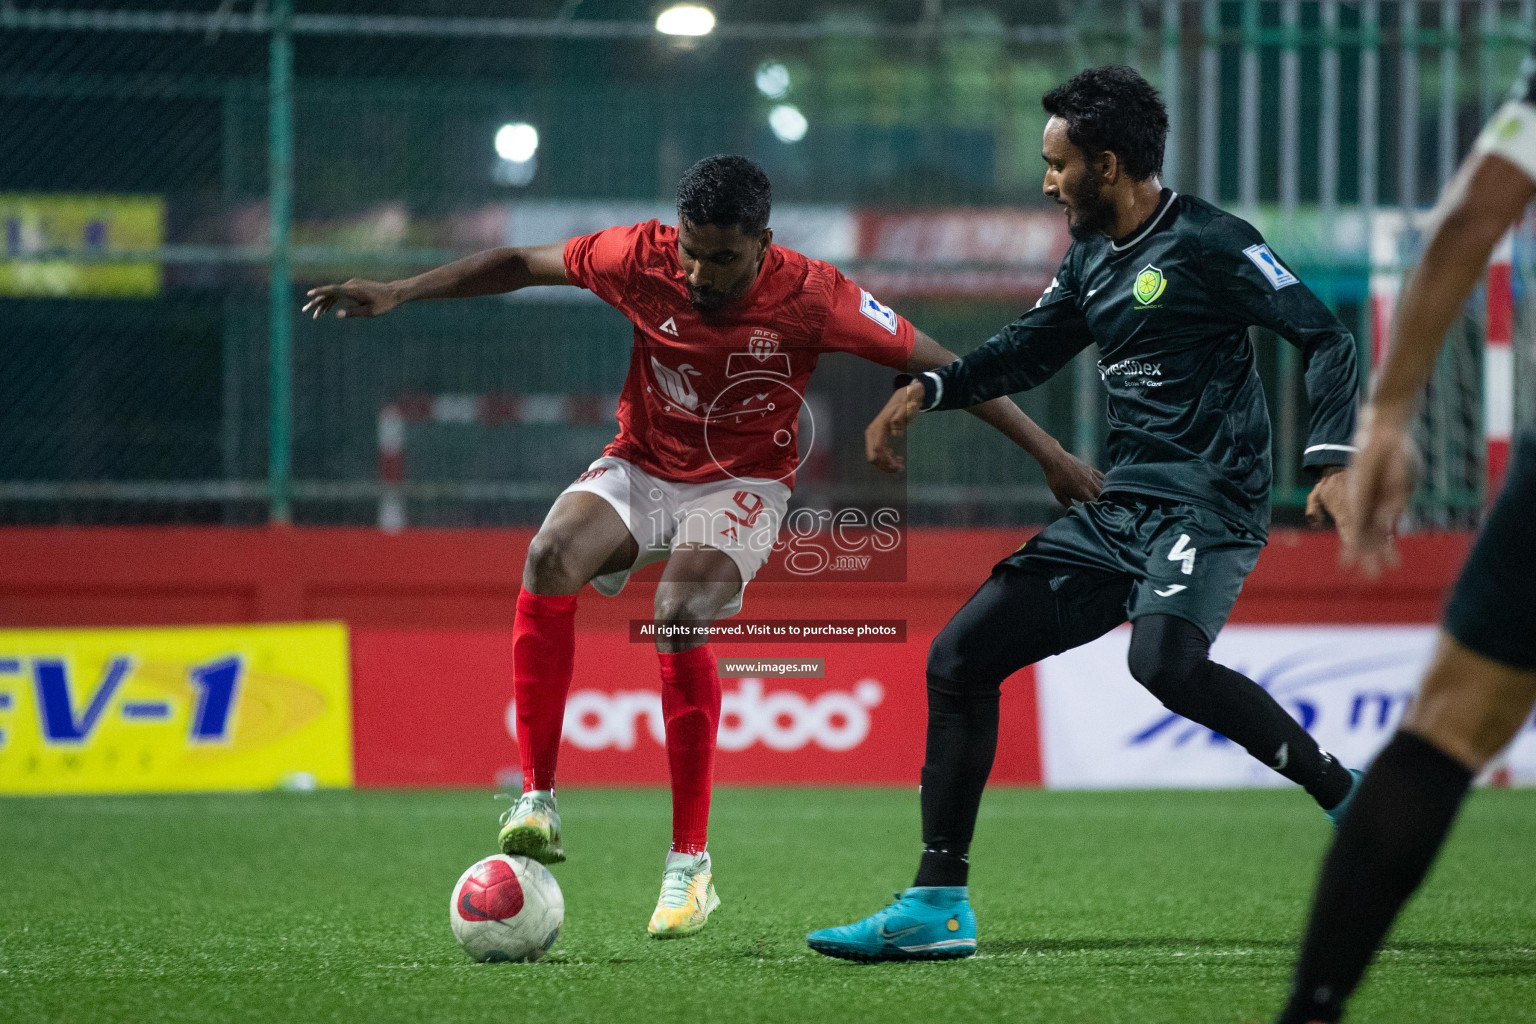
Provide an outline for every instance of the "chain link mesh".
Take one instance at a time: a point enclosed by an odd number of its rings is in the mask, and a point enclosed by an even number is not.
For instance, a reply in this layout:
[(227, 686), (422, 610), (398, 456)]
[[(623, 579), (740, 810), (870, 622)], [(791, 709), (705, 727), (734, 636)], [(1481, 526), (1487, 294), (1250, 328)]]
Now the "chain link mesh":
[[(733, 150), (761, 160), (783, 205), (873, 212), (1039, 207), (1040, 94), (1082, 65), (1129, 59), (1159, 82), (1162, 3), (1016, 3), (979, 8), (911, 2), (829, 13), (811, 3), (735, 2), (715, 37), (691, 44), (663, 38), (617, 1), (505, 3), (301, 0), (293, 13), (292, 422), (293, 517), (298, 523), (371, 524), (380, 515), (380, 415), (392, 405), (420, 396), (617, 395), (628, 363), (629, 328), (617, 313), (581, 294), (419, 304), (372, 323), (299, 319), (303, 288), (323, 281), (400, 276), (509, 239), (512, 212), (539, 203), (584, 206), (590, 218), (648, 203), (663, 216), (677, 176), (700, 155)], [(36, 8), (0, 3), (0, 352), (0, 523), (258, 523), (268, 518), (272, 315), (268, 292), (271, 9), (266, 3), (168, 0), (132, 5), (49, 0)], [(536, 523), (555, 494), (596, 455), (612, 428), (589, 424), (420, 421), (404, 426), (407, 521), (425, 525)], [(1040, 520), (1054, 509), (1037, 467), (1001, 437), (959, 416), (938, 417), (914, 438), (908, 496), (914, 522), (970, 524)], [(1478, 502), (1480, 327), (1472, 316), (1442, 361), (1422, 430), (1430, 472), (1420, 511), (1424, 524), (1460, 525)], [(812, 407), (824, 410), (824, 463), (801, 481), (806, 493), (874, 494), (885, 485), (863, 462), (862, 429), (890, 387), (887, 371), (832, 356), (813, 382)], [(887, 292), (880, 296), (947, 346), (964, 353), (1014, 316), (1028, 299), (954, 290), (947, 294)], [(1194, 187), (1201, 5), (1185, 2), (1176, 31), (1181, 104), (1170, 171)], [(1277, 465), (1296, 461), (1307, 413), (1296, 370), (1269, 339), (1260, 349), (1277, 429)], [(1102, 427), (1084, 432), (1085, 409), (1102, 421), (1102, 394), (1082, 405), (1068, 371), (1020, 403), (1065, 444), (1102, 443)], [(1312, 253), (1300, 270), (1363, 338), (1366, 315), (1361, 255)], [(1235, 129), (1238, 4), (1222, 3), (1222, 135)], [(534, 125), (540, 142), (529, 161), (499, 156), (493, 140), (506, 124)], [(1462, 58), (1463, 141), (1476, 126), (1475, 53)], [(773, 114), (788, 104), (810, 125), (799, 141), (787, 141)], [(892, 269), (867, 252), (837, 261), (856, 277)], [(1518, 362), (1523, 414), (1532, 406), (1531, 350), (1522, 343)], [(1518, 336), (1528, 312), (1530, 262), (1517, 262)], [(1236, 159), (1223, 143), (1219, 200), (1231, 202)], [(1499, 75), (1511, 74), (1518, 40), (1498, 50)], [(996, 270), (980, 262), (944, 271)], [(1499, 4), (1504, 25), (1519, 5)], [(1272, 38), (1263, 67), (1274, 75)]]

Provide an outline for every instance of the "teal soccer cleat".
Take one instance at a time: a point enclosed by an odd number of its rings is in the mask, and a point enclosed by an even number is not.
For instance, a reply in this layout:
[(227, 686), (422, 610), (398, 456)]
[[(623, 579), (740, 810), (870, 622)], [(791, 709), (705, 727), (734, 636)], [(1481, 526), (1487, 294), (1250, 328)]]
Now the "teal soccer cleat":
[(976, 952), (976, 918), (968, 902), (968, 888), (964, 886), (948, 887), (915, 887), (906, 889), (892, 905), (864, 919), (848, 925), (814, 931), (807, 936), (807, 943), (813, 950), (831, 957), (859, 961), (939, 960), (968, 957)]
[(1349, 792), (1340, 803), (1325, 812), (1335, 828), (1339, 826), (1359, 789), (1365, 773), (1357, 769), (1348, 769), (1353, 779), (1353, 783)]

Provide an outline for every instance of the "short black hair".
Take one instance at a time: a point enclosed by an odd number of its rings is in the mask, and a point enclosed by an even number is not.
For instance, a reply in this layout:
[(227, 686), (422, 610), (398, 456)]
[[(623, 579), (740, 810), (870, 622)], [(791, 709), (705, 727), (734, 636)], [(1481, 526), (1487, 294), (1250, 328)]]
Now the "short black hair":
[(1091, 158), (1113, 151), (1132, 180), (1143, 181), (1161, 171), (1169, 122), (1166, 108), (1157, 90), (1132, 68), (1119, 64), (1087, 69), (1045, 94), (1041, 101), (1046, 112), (1067, 122), (1067, 139)]
[(771, 189), (768, 177), (758, 164), (745, 157), (721, 154), (701, 159), (684, 173), (677, 188), (677, 208), (680, 218), (696, 225), (736, 226), (748, 235), (762, 232), (768, 225), (771, 203)]

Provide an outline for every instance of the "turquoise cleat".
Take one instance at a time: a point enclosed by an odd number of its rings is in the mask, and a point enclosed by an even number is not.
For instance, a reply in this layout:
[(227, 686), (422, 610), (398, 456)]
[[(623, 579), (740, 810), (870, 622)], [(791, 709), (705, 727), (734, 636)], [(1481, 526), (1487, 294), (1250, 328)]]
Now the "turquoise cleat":
[(807, 936), (807, 943), (813, 950), (831, 957), (865, 962), (886, 961), (957, 959), (973, 955), (976, 950), (976, 919), (968, 901), (968, 886), (948, 887), (914, 887), (906, 889), (892, 905), (864, 919), (848, 925), (814, 931)]
[(1364, 772), (1357, 769), (1348, 769), (1354, 781), (1349, 792), (1339, 804), (1325, 812), (1335, 828), (1339, 826), (1360, 787), (1361, 782), (1364, 776)]

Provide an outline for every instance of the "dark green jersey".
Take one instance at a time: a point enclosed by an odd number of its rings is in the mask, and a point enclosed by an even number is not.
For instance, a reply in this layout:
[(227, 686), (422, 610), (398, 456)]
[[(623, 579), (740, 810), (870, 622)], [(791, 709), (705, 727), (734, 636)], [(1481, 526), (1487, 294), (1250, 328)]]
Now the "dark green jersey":
[(1098, 369), (1108, 393), (1108, 468), (1104, 490), (1154, 496), (1203, 506), (1262, 533), (1268, 529), (1271, 481), (1270, 424), (1248, 329), (1253, 324), (1271, 329), (1301, 349), (1312, 416), (1303, 465), (1314, 468), (1348, 462), (1355, 424), (1359, 382), (1355, 340), (1342, 324), (1275, 256), (1252, 225), (1201, 200), (1165, 190), (1158, 211), (1122, 244), (1103, 236), (1071, 245), (1054, 279), (1035, 306), (963, 359), (920, 376), (925, 388), (925, 409), (961, 408), (1042, 384), (1091, 342), (1099, 347)]

